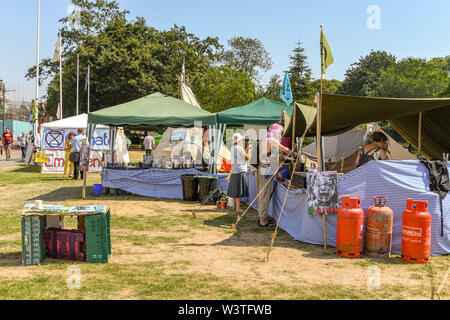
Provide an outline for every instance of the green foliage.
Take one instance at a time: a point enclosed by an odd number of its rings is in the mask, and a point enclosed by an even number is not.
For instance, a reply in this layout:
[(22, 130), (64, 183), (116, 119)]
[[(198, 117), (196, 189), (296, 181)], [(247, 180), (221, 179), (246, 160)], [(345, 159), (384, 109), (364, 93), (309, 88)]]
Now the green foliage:
[[(299, 103), (312, 106), (314, 103), (314, 97), (316, 93), (320, 92), (321, 82), (320, 78), (311, 82), (308, 87), (308, 92), (307, 97), (297, 101), (299, 102)], [(342, 84), (343, 83), (339, 81), (334, 79), (330, 80), (324, 79), (322, 82), (323, 89), (323, 93), (334, 94), (338, 93), (337, 92), (340, 88)]]
[(448, 86), (445, 90), (438, 94), (438, 97), (450, 97), (450, 79), (449, 82)]
[(371, 51), (371, 53), (365, 57), (361, 57), (359, 61), (352, 64), (350, 68), (346, 72), (345, 79), (342, 84), (337, 93), (341, 94), (359, 96), (372, 96), (376, 95), (376, 91), (378, 84), (378, 78), (383, 70), (394, 65), (396, 61), (396, 57), (384, 51)]
[(311, 80), (311, 70), (307, 62), (307, 57), (304, 53), (305, 48), (303, 47), (301, 42), (297, 42), (297, 47), (293, 51), (293, 55), (290, 56), (290, 61), (289, 74), (290, 80), (293, 96), (295, 101), (301, 101), (305, 99), (312, 98), (308, 96), (309, 91), (309, 87)]
[(378, 95), (386, 97), (413, 98), (432, 98), (442, 91), (446, 86), (448, 82), (448, 73), (440, 68), (435, 59), (427, 63), (426, 59), (416, 58), (407, 58), (400, 61), (394, 65), (382, 71), (378, 83)]
[(243, 71), (235, 69), (228, 65), (225, 65), (217, 67), (211, 67), (204, 73), (199, 75), (193, 85), (194, 91), (199, 102), (203, 109), (212, 112), (219, 112), (227, 109), (241, 106), (250, 103), (255, 99), (256, 93), (255, 85), (247, 74)]
[(282, 102), (281, 97), (280, 99), (280, 94), (282, 87), (282, 80), (280, 75), (272, 75), (270, 78), (269, 83), (263, 88), (261, 88), (259, 93), (258, 94), (258, 98), (264, 97), (273, 100)]
[[(207, 71), (215, 60), (217, 51), (221, 48), (217, 38), (209, 38), (201, 39), (187, 32), (184, 27), (175, 26), (167, 31), (160, 31), (148, 26), (142, 17), (131, 21), (126, 20), (127, 11), (120, 11), (116, 2), (98, 0), (94, 2), (73, 0), (74, 4), (80, 7), (81, 30), (72, 30), (65, 26), (63, 30), (63, 97), (64, 117), (75, 115), (76, 93), (76, 56), (80, 54), (80, 112), (87, 112), (87, 94), (84, 90), (87, 65), (91, 66), (91, 111), (97, 110), (129, 101), (157, 91), (177, 97), (178, 89), (177, 75), (181, 69), (184, 57), (188, 74), (191, 79), (198, 78)], [(44, 76), (53, 77), (48, 88), (48, 109), (51, 114), (55, 114), (59, 98), (59, 78), (57, 64), (46, 58), (42, 66)], [(26, 76), (33, 79), (35, 68), (31, 68)], [(69, 18), (62, 18), (62, 22), (66, 23)]]
[(253, 80), (257, 80), (261, 71), (267, 71), (271, 69), (273, 63), (267, 51), (261, 41), (255, 38), (234, 37), (228, 41), (228, 43), (231, 49), (221, 53), (221, 58), (224, 63), (230, 65), (236, 70), (240, 70), (244, 72)]

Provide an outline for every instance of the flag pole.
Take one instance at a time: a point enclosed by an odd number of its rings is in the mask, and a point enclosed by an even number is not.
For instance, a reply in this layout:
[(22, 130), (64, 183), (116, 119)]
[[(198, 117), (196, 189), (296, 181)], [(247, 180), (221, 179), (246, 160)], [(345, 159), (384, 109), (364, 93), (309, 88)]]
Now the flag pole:
[[(321, 137), (322, 117), (322, 108), (323, 86), (323, 81), (324, 75), (323, 71), (324, 65), (324, 44), (322, 40), (322, 35), (321, 37), (321, 41), (320, 45), (321, 49), (321, 68), (320, 91), (320, 96), (318, 105), (317, 116), (316, 134), (317, 158), (319, 165), (319, 171), (321, 172), (325, 171), (322, 165), (321, 143), (322, 135)], [(324, 211), (322, 215), (323, 223), (323, 235), (324, 249), (327, 250), (327, 243), (326, 220), (326, 214)], [(321, 36), (323, 31), (323, 25), (321, 25)]]
[(76, 114), (78, 117), (79, 113), (79, 54), (77, 54), (77, 77), (76, 94)]
[[(39, 53), (40, 33), (40, 0), (37, 0), (37, 42), (36, 63), (36, 82), (35, 101), (36, 107), (37, 107), (39, 96)], [(34, 122), (34, 128), (35, 138), (38, 131), (38, 118), (37, 113), (35, 116), (36, 118)], [(35, 108), (34, 105), (33, 108)], [(34, 109), (33, 112), (35, 111)]]
[(62, 40), (61, 33), (61, 29), (59, 32), (59, 60), (60, 78), (60, 119), (63, 119), (63, 109), (62, 92), (63, 88), (62, 81), (62, 50), (61, 52), (62, 43), (61, 45)]

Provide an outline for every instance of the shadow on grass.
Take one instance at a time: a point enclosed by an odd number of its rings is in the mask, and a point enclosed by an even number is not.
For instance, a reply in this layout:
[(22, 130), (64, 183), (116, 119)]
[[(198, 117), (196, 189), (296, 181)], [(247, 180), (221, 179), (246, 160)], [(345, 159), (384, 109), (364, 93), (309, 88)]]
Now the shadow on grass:
[(13, 252), (9, 253), (0, 253), (0, 266), (10, 266), (8, 267), (15, 266), (22, 266), (22, 252)]
[(23, 164), (19, 168), (12, 170), (11, 171), (11, 172), (22, 173), (40, 173), (41, 171), (41, 167), (39, 166), (27, 166)]
[[(93, 195), (93, 186), (86, 186), (86, 201), (136, 201), (155, 202), (178, 203), (183, 200), (174, 199), (153, 198), (136, 195), (117, 196), (113, 194), (105, 195)], [(54, 202), (72, 200), (81, 200), (82, 194), (82, 185), (78, 186), (62, 187), (48, 193), (37, 196), (26, 200), (29, 201), (36, 200), (40, 200)], [(60, 181), (65, 179), (59, 178), (42, 178), (51, 181)], [(198, 204), (195, 202), (186, 202), (186, 204)], [(191, 212), (196, 210), (185, 210)]]

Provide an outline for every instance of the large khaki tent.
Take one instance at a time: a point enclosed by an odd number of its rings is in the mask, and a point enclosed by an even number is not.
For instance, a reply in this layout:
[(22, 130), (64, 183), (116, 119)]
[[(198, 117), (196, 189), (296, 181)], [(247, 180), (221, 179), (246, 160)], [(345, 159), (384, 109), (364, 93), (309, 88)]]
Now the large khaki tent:
[[(324, 137), (324, 157), (326, 164), (331, 163), (331, 167), (327, 165), (329, 170), (336, 170), (340, 172), (347, 173), (357, 168), (355, 162), (360, 148), (361, 148), (373, 132), (380, 131), (387, 135), (389, 147), (388, 160), (418, 160), (415, 156), (410, 153), (401, 145), (383, 131), (380, 128), (376, 123), (370, 123), (365, 130), (356, 128), (339, 135)], [(315, 142), (303, 148), (303, 154), (311, 160), (313, 161), (317, 161), (317, 148)], [(343, 164), (340, 160), (343, 159)]]
[[(417, 149), (418, 145), (419, 117), (422, 112), (422, 149), (424, 154), (429, 157), (438, 159), (442, 158), (442, 153), (450, 153), (450, 137), (448, 127), (450, 120), (450, 98), (432, 99), (391, 98), (361, 97), (327, 94), (323, 94), (322, 109), (322, 134), (325, 136), (341, 134), (354, 128), (361, 124), (386, 120), (410, 143)], [(307, 129), (307, 136), (316, 136), (316, 127), (315, 123), (309, 128), (304, 124), (308, 111), (298, 108), (296, 119), (296, 136), (302, 136)], [(289, 136), (289, 131), (284, 133)], [(288, 122), (292, 125), (292, 119)]]

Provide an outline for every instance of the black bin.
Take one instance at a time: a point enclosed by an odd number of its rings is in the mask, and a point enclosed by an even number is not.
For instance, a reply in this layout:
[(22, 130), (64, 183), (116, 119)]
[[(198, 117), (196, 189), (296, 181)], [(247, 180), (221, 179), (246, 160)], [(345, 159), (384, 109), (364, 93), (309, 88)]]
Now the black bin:
[(191, 201), (191, 202), (200, 200), (199, 199), (198, 186), (198, 181), (197, 176), (193, 175), (182, 175), (181, 178), (182, 182), (183, 194), (183, 200), (186, 201)]
[(216, 188), (217, 190), (218, 181), (218, 177), (214, 176), (198, 176), (199, 186), (199, 200), (202, 201), (210, 192), (215, 190)]

